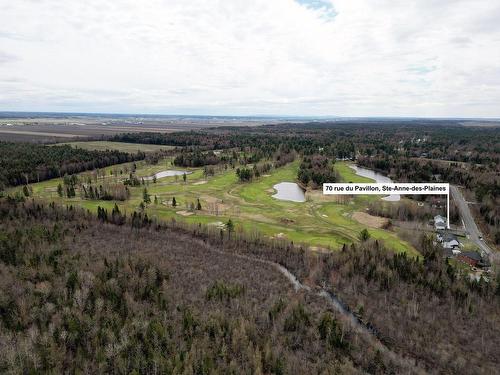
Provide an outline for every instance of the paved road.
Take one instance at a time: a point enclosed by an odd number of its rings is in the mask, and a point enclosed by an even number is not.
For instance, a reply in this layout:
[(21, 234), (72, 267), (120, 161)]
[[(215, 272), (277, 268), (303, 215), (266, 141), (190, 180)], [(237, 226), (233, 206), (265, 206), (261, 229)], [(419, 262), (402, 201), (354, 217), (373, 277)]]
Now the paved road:
[(482, 235), (475, 222), (472, 214), (470, 210), (467, 202), (464, 198), (458, 187), (454, 185), (450, 185), (450, 189), (453, 199), (457, 205), (460, 215), (464, 223), (466, 231), (469, 235), (471, 240), (477, 244), (480, 248), (483, 251), (490, 256), (494, 253), (484, 242), (479, 239)]

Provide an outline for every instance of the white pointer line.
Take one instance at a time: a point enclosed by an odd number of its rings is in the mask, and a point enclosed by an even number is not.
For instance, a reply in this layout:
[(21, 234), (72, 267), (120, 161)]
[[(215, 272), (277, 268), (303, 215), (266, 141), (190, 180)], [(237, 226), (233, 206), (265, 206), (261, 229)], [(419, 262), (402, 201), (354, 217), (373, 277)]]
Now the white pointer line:
[(323, 183), (323, 194), (328, 195), (388, 195), (392, 194), (407, 195), (447, 195), (447, 227), (450, 228), (449, 199), (449, 191), (450, 193), (449, 183)]

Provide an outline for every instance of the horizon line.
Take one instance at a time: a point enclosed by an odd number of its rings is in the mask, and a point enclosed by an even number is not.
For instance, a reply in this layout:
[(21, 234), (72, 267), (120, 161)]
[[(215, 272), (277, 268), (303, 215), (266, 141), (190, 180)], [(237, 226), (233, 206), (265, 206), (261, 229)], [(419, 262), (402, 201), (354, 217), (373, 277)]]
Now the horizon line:
[(328, 115), (281, 115), (273, 114), (269, 115), (263, 114), (244, 115), (238, 114), (221, 115), (211, 114), (185, 114), (173, 113), (169, 114), (155, 113), (125, 112), (99, 112), (59, 111), (16, 111), (0, 110), (0, 114), (41, 114), (46, 115), (50, 114), (67, 115), (84, 115), (89, 116), (94, 115), (115, 116), (147, 116), (151, 117), (155, 116), (162, 117), (194, 117), (233, 118), (278, 119), (320, 119), (324, 120), (333, 119), (338, 119), (342, 120), (349, 119), (403, 119), (410, 120), (414, 119), (441, 120), (472, 120), (495, 121), (500, 121), (500, 117), (464, 117), (432, 116), (397, 116), (391, 115), (369, 116), (350, 116)]

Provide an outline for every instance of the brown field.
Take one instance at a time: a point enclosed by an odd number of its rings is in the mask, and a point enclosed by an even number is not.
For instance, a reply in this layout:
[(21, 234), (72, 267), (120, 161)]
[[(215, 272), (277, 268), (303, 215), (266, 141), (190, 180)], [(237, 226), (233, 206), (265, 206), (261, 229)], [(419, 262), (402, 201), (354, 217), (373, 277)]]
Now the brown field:
[(283, 120), (272, 119), (235, 118), (217, 117), (158, 116), (151, 116), (99, 115), (67, 115), (59, 114), (51, 116), (40, 114), (18, 114), (12, 117), (2, 117), (0, 112), (0, 140), (7, 141), (51, 142), (63, 139), (87, 137), (97, 139), (101, 137), (120, 133), (137, 132), (170, 132), (200, 129), (222, 126), (247, 126), (281, 122)]
[(158, 126), (158, 127), (122, 126), (92, 125), (94, 124), (84, 125), (56, 124), (36, 124), (5, 126), (0, 124), (0, 140), (9, 141), (16, 141), (55, 142), (70, 139), (79, 139), (83, 138), (98, 139), (104, 136), (108, 136), (121, 133), (142, 132), (170, 132), (182, 130), (188, 130), (195, 129), (189, 127), (184, 129)]
[(375, 216), (362, 212), (357, 211), (352, 214), (352, 218), (362, 224), (373, 228), (382, 228), (386, 226), (389, 220), (386, 218)]
[(57, 133), (47, 132), (31, 131), (27, 130), (9, 129), (10, 130), (0, 128), (0, 133), (7, 134), (17, 134), (21, 135), (38, 136), (59, 137), (68, 138), (79, 137), (83, 135), (72, 134), (66, 133)]

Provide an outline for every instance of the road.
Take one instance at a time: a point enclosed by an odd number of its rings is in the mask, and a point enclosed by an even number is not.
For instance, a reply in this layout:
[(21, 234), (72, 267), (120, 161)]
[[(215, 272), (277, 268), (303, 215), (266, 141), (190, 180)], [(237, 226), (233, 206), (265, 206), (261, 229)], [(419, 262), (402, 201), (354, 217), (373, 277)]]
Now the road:
[(458, 187), (454, 185), (450, 185), (451, 194), (458, 208), (459, 212), (464, 224), (466, 232), (469, 234), (469, 238), (480, 247), (481, 250), (489, 256), (493, 255), (493, 251), (484, 243), (486, 242), (479, 240), (482, 235), (475, 222), (467, 202), (464, 198)]

